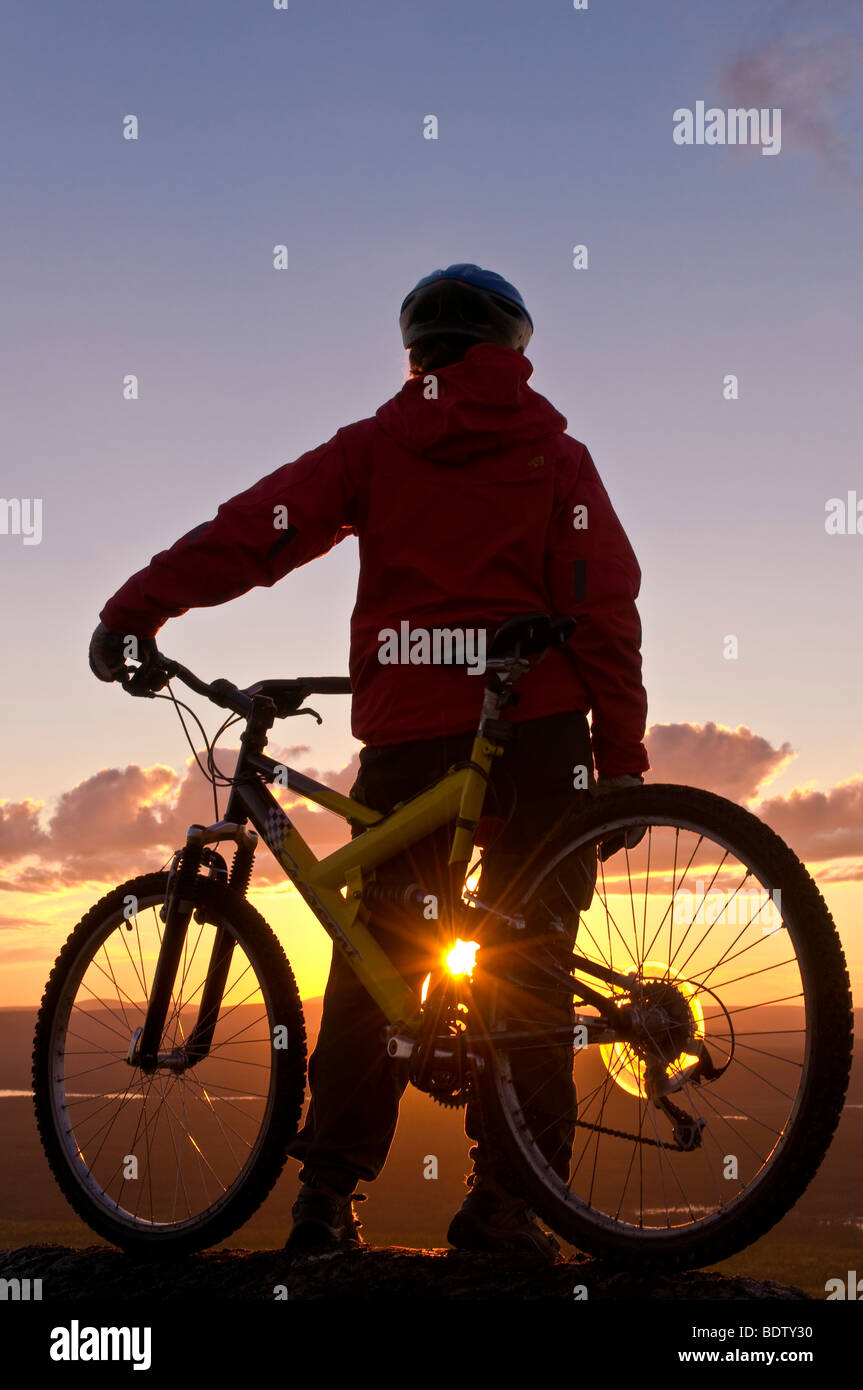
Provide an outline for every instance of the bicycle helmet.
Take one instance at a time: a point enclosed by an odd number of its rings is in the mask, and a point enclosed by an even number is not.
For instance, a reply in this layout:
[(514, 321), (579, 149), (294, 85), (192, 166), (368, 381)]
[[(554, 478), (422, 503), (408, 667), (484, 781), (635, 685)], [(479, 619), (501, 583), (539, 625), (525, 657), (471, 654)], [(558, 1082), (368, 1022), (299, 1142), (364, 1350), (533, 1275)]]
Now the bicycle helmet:
[(477, 341), (488, 341), (523, 351), (533, 333), (533, 322), (517, 289), (496, 273), (470, 263), (456, 263), (445, 269), (439, 269), (422, 278), (406, 297), (401, 306), (399, 322), (404, 346), (409, 349), (429, 339), (449, 335), (456, 335)]

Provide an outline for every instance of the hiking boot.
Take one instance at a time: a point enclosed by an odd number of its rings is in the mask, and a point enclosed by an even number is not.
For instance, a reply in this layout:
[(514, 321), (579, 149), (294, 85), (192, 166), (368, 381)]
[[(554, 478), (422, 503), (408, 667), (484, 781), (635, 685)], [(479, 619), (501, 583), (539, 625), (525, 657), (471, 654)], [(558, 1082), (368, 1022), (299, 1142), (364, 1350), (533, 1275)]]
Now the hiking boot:
[(284, 1248), (290, 1254), (307, 1254), (328, 1253), (346, 1249), (368, 1248), (360, 1233), (360, 1226), (353, 1208), (354, 1203), (366, 1200), (366, 1194), (345, 1193), (314, 1179), (302, 1186), (292, 1208), (293, 1226)]
[(522, 1255), (547, 1263), (557, 1263), (562, 1257), (560, 1245), (552, 1233), (546, 1230), (522, 1198), (507, 1191), (491, 1178), (472, 1175), (471, 1188), (460, 1209), (453, 1217), (447, 1233), (448, 1242), (457, 1249), (480, 1252)]

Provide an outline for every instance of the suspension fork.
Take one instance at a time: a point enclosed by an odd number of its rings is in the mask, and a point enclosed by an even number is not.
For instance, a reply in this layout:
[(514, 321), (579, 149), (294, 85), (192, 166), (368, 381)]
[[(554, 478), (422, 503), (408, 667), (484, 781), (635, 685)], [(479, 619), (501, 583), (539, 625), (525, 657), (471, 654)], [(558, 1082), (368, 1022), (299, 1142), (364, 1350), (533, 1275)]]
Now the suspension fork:
[(235, 947), (233, 939), (223, 928), (216, 929), (196, 1023), (184, 1044), (168, 1053), (159, 1054), (158, 1050), (193, 909), (196, 884), (206, 845), (233, 838), (237, 846), (227, 886), (243, 898), (248, 888), (258, 836), (245, 825), (246, 817), (238, 787), (243, 778), (248, 752), (262, 752), (275, 717), (275, 706), (269, 697), (255, 696), (247, 721), (224, 819), (208, 827), (193, 823), (187, 834), (186, 843), (170, 875), (164, 911), (165, 926), (144, 1025), (133, 1034), (126, 1060), (150, 1074), (160, 1065), (181, 1072), (208, 1055)]
[[(168, 1053), (159, 1053), (158, 1048), (165, 1025), (182, 953), (195, 904), (195, 890), (206, 846), (232, 838), (237, 845), (228, 882), (228, 888), (244, 898), (249, 884), (258, 836), (244, 825), (228, 821), (220, 821), (208, 827), (196, 824), (189, 827), (184, 848), (176, 857), (170, 876), (164, 911), (165, 926), (144, 1025), (133, 1035), (128, 1060), (150, 1074), (160, 1065), (179, 1072), (196, 1063), (209, 1053), (236, 942), (224, 928), (216, 928), (196, 1021), (184, 1044)], [(197, 921), (204, 921), (200, 907), (195, 914)]]

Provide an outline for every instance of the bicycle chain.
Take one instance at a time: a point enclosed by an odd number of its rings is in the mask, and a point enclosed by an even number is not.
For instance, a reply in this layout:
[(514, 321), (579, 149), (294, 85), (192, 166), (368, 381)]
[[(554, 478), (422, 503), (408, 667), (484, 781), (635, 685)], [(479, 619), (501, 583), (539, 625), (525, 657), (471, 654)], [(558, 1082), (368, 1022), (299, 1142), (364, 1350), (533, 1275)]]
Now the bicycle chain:
[(576, 1119), (575, 1123), (576, 1127), (586, 1128), (615, 1137), (632, 1140), (638, 1143), (668, 1149), (679, 1152), (688, 1152), (680, 1144), (657, 1140), (632, 1134), (609, 1127), (591, 1124)]

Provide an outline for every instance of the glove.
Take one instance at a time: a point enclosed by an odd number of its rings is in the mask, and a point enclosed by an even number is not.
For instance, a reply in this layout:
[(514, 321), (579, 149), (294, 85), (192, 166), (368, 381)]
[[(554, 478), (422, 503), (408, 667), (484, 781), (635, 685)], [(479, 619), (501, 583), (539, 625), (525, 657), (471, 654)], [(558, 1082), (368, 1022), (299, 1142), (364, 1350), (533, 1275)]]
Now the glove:
[[(99, 680), (106, 682), (121, 681), (125, 683), (127, 675), (131, 675), (131, 668), (126, 667), (126, 658), (141, 661), (140, 670), (145, 670), (156, 651), (155, 640), (150, 637), (140, 637), (134, 638), (130, 635), (110, 632), (100, 621), (91, 638), (88, 655), (90, 668)], [(135, 651), (131, 646), (133, 641), (138, 645)]]
[[(642, 827), (632, 827), (618, 832), (602, 842), (599, 848), (598, 855), (601, 862), (605, 862), (609, 857), (623, 848), (632, 849), (644, 838), (647, 826)], [(601, 796), (626, 788), (642, 786), (644, 782), (642, 774), (623, 774), (607, 778), (599, 777), (595, 785), (594, 795)]]

